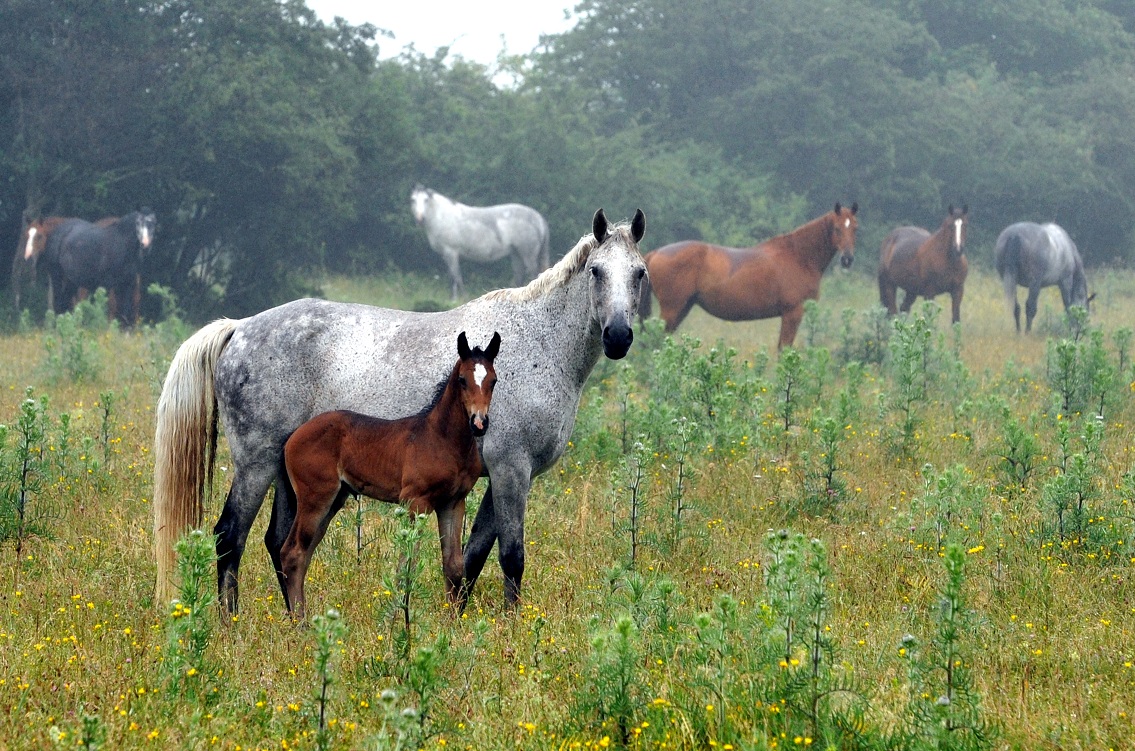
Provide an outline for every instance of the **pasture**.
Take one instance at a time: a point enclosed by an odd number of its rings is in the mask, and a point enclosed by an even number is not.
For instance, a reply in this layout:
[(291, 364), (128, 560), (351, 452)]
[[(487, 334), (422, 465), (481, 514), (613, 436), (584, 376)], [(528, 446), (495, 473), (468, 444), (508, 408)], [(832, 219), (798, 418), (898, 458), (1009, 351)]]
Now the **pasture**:
[[(413, 524), (383, 503), (347, 500), (308, 571), (308, 613), (337, 613), (300, 628), (289, 619), (263, 546), (268, 508), (261, 509), (244, 558), (240, 615), (221, 624), (209, 536), (186, 542), (181, 603), (155, 606), (151, 518), (153, 413), (169, 359), (191, 329), (174, 318), (127, 334), (108, 324), (96, 297), (46, 328), (0, 338), (0, 481), (3, 545), (0, 551), (0, 747), (25, 748), (642, 748), (940, 748), (1121, 749), (1135, 739), (1135, 442), (1135, 375), (1131, 363), (1135, 276), (1125, 271), (1091, 272), (1092, 314), (1088, 328), (1068, 328), (1057, 291), (1044, 291), (1032, 335), (1018, 337), (995, 275), (971, 267), (958, 330), (945, 310), (920, 304), (893, 325), (881, 315), (875, 278), (865, 269), (825, 274), (818, 306), (804, 317), (793, 349), (775, 357), (779, 320), (725, 324), (696, 307), (671, 338), (652, 320), (622, 361), (601, 360), (586, 390), (570, 447), (558, 464), (532, 484), (526, 524), (526, 574), (517, 610), (506, 610), (494, 554), (460, 618), (447, 606), (432, 519)], [(447, 298), (449, 281), (393, 274), (383, 279), (323, 279), (328, 298), (414, 309)], [(217, 480), (205, 512), (210, 531), (227, 490), (224, 439)], [(483, 491), (483, 479), (469, 496), (469, 526)]]

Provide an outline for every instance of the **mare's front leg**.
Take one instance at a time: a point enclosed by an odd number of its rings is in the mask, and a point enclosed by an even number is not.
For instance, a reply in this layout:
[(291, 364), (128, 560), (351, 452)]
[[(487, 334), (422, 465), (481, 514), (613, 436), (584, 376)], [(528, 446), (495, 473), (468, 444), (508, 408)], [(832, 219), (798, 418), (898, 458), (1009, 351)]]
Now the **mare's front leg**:
[(218, 592), (222, 605), (227, 613), (234, 614), (238, 613), (238, 589), (239, 567), (249, 532), (275, 473), (275, 468), (270, 466), (256, 466), (242, 470), (237, 470), (223, 509), (214, 530), (217, 540), (216, 548), (217, 554)]
[(909, 291), (904, 291), (903, 301), (900, 307), (900, 311), (905, 314), (910, 311), (917, 297), (917, 295)]
[(498, 547), (498, 557), (504, 580), (503, 585), (506, 604), (514, 607), (519, 599), (525, 564), (524, 531), (524, 521), (527, 499), (531, 482), (531, 473), (526, 464), (522, 465), (499, 462), (490, 469), (490, 477), (494, 490), (493, 508)]
[(781, 318), (782, 318), (778, 345), (778, 351), (783, 349), (787, 346), (792, 346), (797, 332), (803, 317), (804, 308), (802, 304), (793, 307), (783, 312)]
[(959, 287), (951, 292), (952, 312), (952, 323), (960, 323), (960, 309), (965, 287)]
[(458, 253), (454, 250), (446, 249), (442, 251), (442, 255), (445, 260), (448, 272), (451, 278), (451, 300), (457, 300), (460, 294), (464, 294), (464, 286), (460, 268), (460, 262)]
[(466, 601), (481, 572), (489, 554), (497, 538), (493, 494), (493, 483), (490, 477), (490, 482), (479, 507), (468, 539), (465, 544), (463, 554), (465, 583), (461, 600)]

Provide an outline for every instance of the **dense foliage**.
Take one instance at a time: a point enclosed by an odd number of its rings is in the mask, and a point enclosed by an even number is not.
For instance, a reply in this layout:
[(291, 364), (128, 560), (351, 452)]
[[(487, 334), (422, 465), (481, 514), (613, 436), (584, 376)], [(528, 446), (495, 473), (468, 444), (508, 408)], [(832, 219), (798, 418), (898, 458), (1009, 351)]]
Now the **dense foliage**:
[(971, 240), (980, 258), (998, 230), (1012, 221), (1057, 219), (1069, 229), (1091, 265), (1131, 258), (1135, 207), (1135, 7), (1130, 0), (992, 2), (877, 0), (726, 0), (693, 4), (670, 0), (586, 0), (577, 5), (578, 25), (525, 57), (502, 58), (493, 70), (440, 52), (379, 61), (377, 29), (319, 22), (301, 0), (128, 2), (0, 0), (0, 238), (16, 238), (24, 211), (95, 218), (150, 204), (161, 217), (159, 242), (146, 263), (145, 278), (173, 288), (194, 315), (248, 313), (300, 293), (302, 273), (321, 268), (380, 271), (390, 264), (440, 270), (408, 212), (408, 190), (419, 181), (472, 205), (521, 200), (548, 215), (556, 250), (568, 249), (599, 205), (618, 217), (642, 206), (650, 218), (651, 245), (692, 236), (741, 245), (793, 226), (839, 199), (865, 207), (861, 245), (868, 269), (879, 238), (896, 222), (933, 226), (947, 202), (968, 202), (975, 212)]

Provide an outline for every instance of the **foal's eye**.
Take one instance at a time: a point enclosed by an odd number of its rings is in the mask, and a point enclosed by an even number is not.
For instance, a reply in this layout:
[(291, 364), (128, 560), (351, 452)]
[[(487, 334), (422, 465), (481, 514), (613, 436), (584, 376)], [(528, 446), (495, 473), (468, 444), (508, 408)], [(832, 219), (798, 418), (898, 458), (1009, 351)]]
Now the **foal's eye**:
[(467, 381), (465, 377), (466, 376), (460, 375), (458, 379), (459, 383), (459, 385), (463, 388), (467, 387)]

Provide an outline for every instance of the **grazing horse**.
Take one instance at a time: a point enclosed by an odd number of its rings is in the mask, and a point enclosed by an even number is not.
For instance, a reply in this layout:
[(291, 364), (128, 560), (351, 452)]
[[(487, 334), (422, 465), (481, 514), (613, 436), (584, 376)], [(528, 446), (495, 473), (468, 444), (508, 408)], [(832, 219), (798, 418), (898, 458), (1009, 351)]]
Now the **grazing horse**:
[(539, 212), (527, 206), (513, 203), (484, 207), (471, 207), (455, 201), (418, 184), (412, 192), (412, 210), (416, 222), (424, 227), (430, 247), (444, 259), (452, 282), (451, 296), (454, 300), (465, 291), (460, 269), (460, 258), (481, 262), (492, 262), (510, 255), (513, 269), (513, 284), (517, 286), (531, 279), (549, 266), (550, 238), (547, 222)]
[(1017, 301), (1017, 285), (1027, 287), (1029, 291), (1026, 302), (1026, 332), (1031, 332), (1031, 326), (1037, 311), (1039, 291), (1046, 286), (1058, 285), (1065, 310), (1074, 305), (1087, 309), (1094, 295), (1088, 295), (1082, 259), (1077, 247), (1063, 228), (1054, 223), (1041, 224), (1021, 222), (1008, 226), (998, 236), (994, 251), (995, 266), (1001, 279), (1006, 299), (1013, 311), (1017, 332), (1020, 332), (1020, 307)]
[[(834, 210), (786, 234), (775, 237), (751, 248), (736, 249), (697, 241), (684, 241), (661, 247), (645, 256), (650, 285), (659, 301), (667, 333), (675, 330), (696, 303), (712, 315), (728, 321), (754, 320), (781, 316), (778, 350), (792, 345), (803, 315), (805, 299), (818, 299), (821, 276), (838, 251), (842, 268), (849, 268), (853, 262), (858, 204), (845, 208), (836, 202)], [(639, 313), (644, 320), (651, 314), (650, 296), (645, 293)]]
[(957, 209), (950, 205), (947, 216), (934, 234), (920, 227), (904, 226), (891, 230), (881, 245), (878, 279), (881, 303), (891, 316), (896, 314), (896, 289), (901, 287), (905, 292), (900, 311), (908, 313), (918, 295), (930, 300), (940, 294), (949, 293), (951, 297), (953, 323), (960, 322), (960, 309), (968, 267), (965, 251), (968, 205)]
[(380, 500), (405, 504), (416, 516), (436, 512), (448, 601), (460, 610), (464, 609), (462, 539), (465, 511), (465, 498), (482, 473), (483, 465), (475, 438), (485, 436), (492, 394), (497, 380), (493, 364), (502, 340), (496, 332), (486, 349), (470, 349), (464, 330), (457, 337), (459, 359), (446, 380), (440, 383), (430, 407), (418, 414), (390, 421), (347, 410), (325, 412), (311, 419), (294, 432), (284, 446), (285, 468), (296, 503), (296, 517), (281, 550), (281, 583), (286, 605), (301, 620), (305, 615), (304, 581), (314, 550), (349, 494), (361, 494)]
[[(137, 323), (141, 296), (140, 265), (144, 251), (151, 245), (156, 227), (156, 216), (148, 209), (141, 209), (104, 225), (73, 218), (62, 223), (49, 236), (42, 258), (49, 271), (54, 298), (61, 298), (65, 304), (83, 289), (92, 290), (104, 286), (110, 295), (110, 317), (118, 317), (129, 326)], [(58, 299), (52, 299), (53, 309), (60, 313)]]
[(592, 230), (565, 257), (525, 287), (493, 291), (446, 312), (418, 313), (308, 299), (291, 302), (242, 320), (220, 320), (204, 327), (179, 347), (165, 381), (156, 414), (154, 513), (158, 603), (172, 595), (173, 545), (181, 534), (202, 522), (204, 490), (211, 476), (220, 419), (232, 456), (232, 485), (217, 525), (218, 585), (223, 605), (231, 612), (237, 609), (239, 564), (251, 528), (271, 483), (278, 484), (265, 542), (277, 571), (281, 571), (280, 549), (293, 524), (295, 502), (287, 488), (282, 449), (290, 434), (317, 413), (346, 409), (392, 419), (419, 411), (431, 403), (432, 387), (452, 369), (451, 342), (460, 330), (481, 341), (495, 331), (507, 340), (525, 344), (505, 348), (493, 363), (501, 380), (493, 398), (493, 428), (482, 440), (482, 454), (489, 482), (464, 549), (466, 588), (471, 591), (493, 546), (497, 542), (507, 603), (518, 601), (524, 567), (524, 516), (531, 479), (550, 468), (568, 445), (584, 384), (600, 357), (624, 358), (633, 341), (632, 323), (647, 272), (637, 246), (645, 231), (645, 217), (639, 210), (630, 224), (609, 226), (601, 209), (594, 216)]

